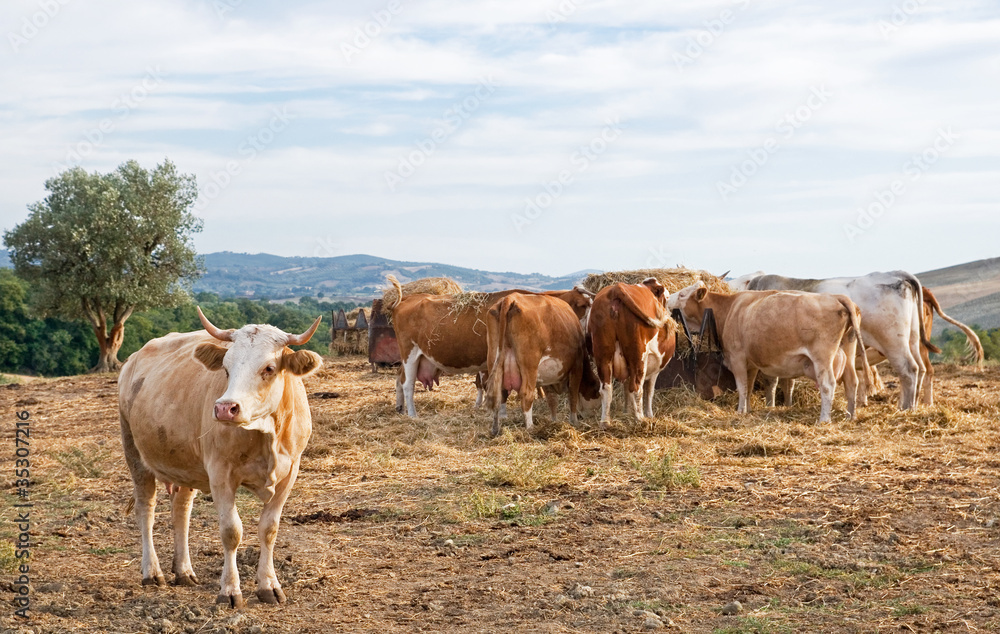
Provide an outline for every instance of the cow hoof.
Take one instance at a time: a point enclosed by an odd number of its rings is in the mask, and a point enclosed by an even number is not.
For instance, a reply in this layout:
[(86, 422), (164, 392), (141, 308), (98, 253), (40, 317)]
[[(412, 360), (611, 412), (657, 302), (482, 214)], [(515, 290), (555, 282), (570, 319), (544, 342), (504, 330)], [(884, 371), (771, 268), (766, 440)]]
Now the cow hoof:
[(261, 603), (270, 604), (280, 604), (286, 602), (286, 597), (283, 591), (280, 587), (272, 589), (260, 589), (256, 591), (257, 597)]
[(396, 412), (400, 414), (404, 413), (403, 412), (403, 407), (401, 406), (397, 406), (396, 408)]
[(174, 585), (177, 586), (195, 586), (199, 585), (197, 578), (194, 574), (189, 574), (183, 573), (181, 574), (175, 574)]
[(245, 604), (242, 594), (230, 595), (219, 594), (216, 600), (216, 604), (220, 604), (227, 605), (232, 608), (243, 608)]
[(141, 581), (143, 586), (151, 586), (166, 587), (166, 581), (162, 574), (153, 577), (145, 578)]

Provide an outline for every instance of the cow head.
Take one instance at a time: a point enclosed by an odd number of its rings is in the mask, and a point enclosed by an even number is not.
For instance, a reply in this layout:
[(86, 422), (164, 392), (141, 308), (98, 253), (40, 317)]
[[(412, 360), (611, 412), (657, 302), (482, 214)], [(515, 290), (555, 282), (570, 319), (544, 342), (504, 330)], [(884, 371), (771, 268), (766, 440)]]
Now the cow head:
[[(704, 313), (701, 303), (705, 298), (708, 292), (707, 287), (703, 281), (699, 281), (694, 284), (684, 288), (670, 295), (665, 306), (670, 310), (680, 309), (690, 328), (700, 328)], [(700, 334), (695, 332), (692, 329), (692, 334)]]
[(322, 364), (322, 358), (314, 352), (306, 350), (291, 351), (287, 346), (305, 344), (315, 332), (321, 321), (320, 316), (305, 333), (292, 335), (270, 325), (247, 325), (240, 329), (222, 330), (214, 326), (198, 307), (198, 313), (205, 330), (218, 340), (233, 343), (227, 347), (212, 343), (203, 343), (196, 347), (195, 357), (211, 371), (225, 370), (228, 380), (226, 391), (214, 404), (214, 417), (217, 421), (267, 433), (275, 433), (273, 414), (277, 411), (283, 395), (287, 375), (304, 376), (317, 370)]
[(764, 275), (765, 271), (758, 271), (753, 273), (743, 275), (727, 281), (728, 286), (735, 292), (745, 291), (751, 289), (751, 283), (757, 278)]

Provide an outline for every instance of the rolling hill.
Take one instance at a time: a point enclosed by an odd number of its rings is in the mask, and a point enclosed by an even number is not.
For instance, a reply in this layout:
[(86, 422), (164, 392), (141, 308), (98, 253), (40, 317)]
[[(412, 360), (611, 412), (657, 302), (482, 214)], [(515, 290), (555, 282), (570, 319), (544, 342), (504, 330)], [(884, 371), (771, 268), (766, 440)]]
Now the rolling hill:
[[(988, 329), (1000, 327), (1000, 258), (991, 258), (916, 274), (923, 284), (932, 289), (942, 306), (950, 316), (964, 323)], [(953, 328), (940, 320), (935, 320), (934, 334), (941, 332), (945, 326)]]
[[(593, 271), (578, 271), (558, 278), (537, 273), (528, 275), (510, 272), (491, 272), (437, 263), (399, 261), (368, 255), (353, 255), (323, 258), (286, 257), (264, 254), (219, 252), (204, 255), (206, 274), (193, 284), (196, 292), (212, 292), (224, 297), (238, 296), (276, 299), (297, 298), (305, 295), (316, 296), (321, 293), (327, 298), (366, 302), (379, 293), (387, 274), (392, 274), (404, 282), (423, 277), (446, 276), (455, 279), (466, 289), (488, 291), (517, 287), (534, 290), (545, 290), (570, 287)], [(990, 258), (916, 274), (924, 285), (931, 288), (949, 315), (967, 324), (987, 328), (1000, 328), (1000, 258)], [(0, 267), (11, 267), (7, 251), (0, 249)], [(936, 319), (935, 333), (939, 333), (947, 323)]]
[(402, 283), (424, 277), (447, 276), (457, 281), (468, 290), (492, 291), (516, 287), (532, 290), (546, 290), (570, 287), (587, 274), (580, 272), (563, 277), (507, 272), (491, 272), (435, 263), (397, 261), (368, 255), (355, 255), (321, 258), (285, 257), (263, 254), (244, 254), (221, 252), (204, 255), (206, 274), (194, 284), (194, 290), (213, 292), (223, 296), (267, 297), (272, 299), (297, 297), (322, 293), (324, 297), (362, 301), (368, 301), (379, 294), (386, 283), (386, 275), (393, 273)]

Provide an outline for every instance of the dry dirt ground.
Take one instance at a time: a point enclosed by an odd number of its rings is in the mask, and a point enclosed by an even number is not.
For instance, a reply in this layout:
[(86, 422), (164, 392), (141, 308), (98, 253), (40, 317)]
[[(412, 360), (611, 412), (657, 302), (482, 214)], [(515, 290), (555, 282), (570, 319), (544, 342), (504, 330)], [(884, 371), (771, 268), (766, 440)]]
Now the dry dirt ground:
[[(417, 393), (419, 420), (395, 414), (391, 373), (371, 374), (362, 358), (338, 358), (306, 382), (312, 406), (315, 430), (279, 531), (275, 560), (289, 603), (272, 608), (253, 598), (259, 504), (249, 493), (239, 499), (246, 537), (239, 556), (246, 608), (239, 612), (214, 606), (222, 562), (215, 510), (202, 496), (196, 501), (190, 543), (200, 587), (141, 587), (140, 550), (135, 520), (124, 511), (132, 489), (120, 448), (115, 375), (44, 380), (0, 388), (3, 440), (0, 455), (0, 630), (20, 632), (608, 632), (669, 631), (733, 633), (752, 632), (1000, 631), (1000, 459), (997, 455), (1000, 369), (938, 368), (937, 405), (908, 414), (895, 411), (895, 392), (846, 420), (841, 396), (833, 423), (817, 425), (818, 397), (812, 387), (800, 387), (794, 407), (765, 411), (758, 397), (752, 415), (736, 416), (733, 395), (709, 404), (680, 389), (658, 393), (652, 423), (617, 420), (603, 433), (590, 418), (574, 429), (564, 418), (550, 424), (544, 402), (536, 409), (537, 435), (528, 437), (514, 412), (499, 439), (488, 438), (489, 415), (472, 409), (475, 391), (468, 377), (447, 378), (437, 391)], [(15, 538), (14, 430), (18, 410), (31, 414), (31, 621), (15, 618), (11, 543)], [(172, 555), (167, 497), (160, 486), (155, 537), (162, 562)]]

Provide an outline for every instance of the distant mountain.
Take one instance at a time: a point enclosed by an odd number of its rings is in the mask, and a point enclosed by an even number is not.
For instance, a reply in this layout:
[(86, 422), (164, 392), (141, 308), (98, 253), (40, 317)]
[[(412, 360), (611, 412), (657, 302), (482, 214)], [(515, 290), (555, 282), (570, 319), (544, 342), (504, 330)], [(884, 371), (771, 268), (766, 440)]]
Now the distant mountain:
[[(916, 274), (923, 284), (932, 290), (942, 306), (950, 316), (968, 325), (976, 325), (982, 328), (1000, 328), (1000, 258), (991, 258)], [(934, 333), (940, 333), (945, 326), (952, 327), (938, 318), (935, 322)]]
[(194, 290), (212, 292), (223, 296), (264, 297), (275, 299), (317, 295), (321, 291), (325, 297), (366, 301), (378, 295), (386, 283), (386, 275), (393, 274), (403, 283), (419, 278), (443, 276), (453, 278), (467, 290), (490, 291), (517, 287), (529, 290), (547, 290), (571, 287), (585, 276), (581, 273), (562, 277), (508, 272), (492, 272), (434, 263), (397, 261), (368, 255), (353, 255), (323, 258), (315, 257), (285, 257), (266, 254), (245, 254), (222, 252), (204, 255), (206, 274), (194, 283)]
[(4, 249), (0, 249), (0, 268), (11, 268), (12, 264), (9, 258), (9, 254), (8, 250)]

